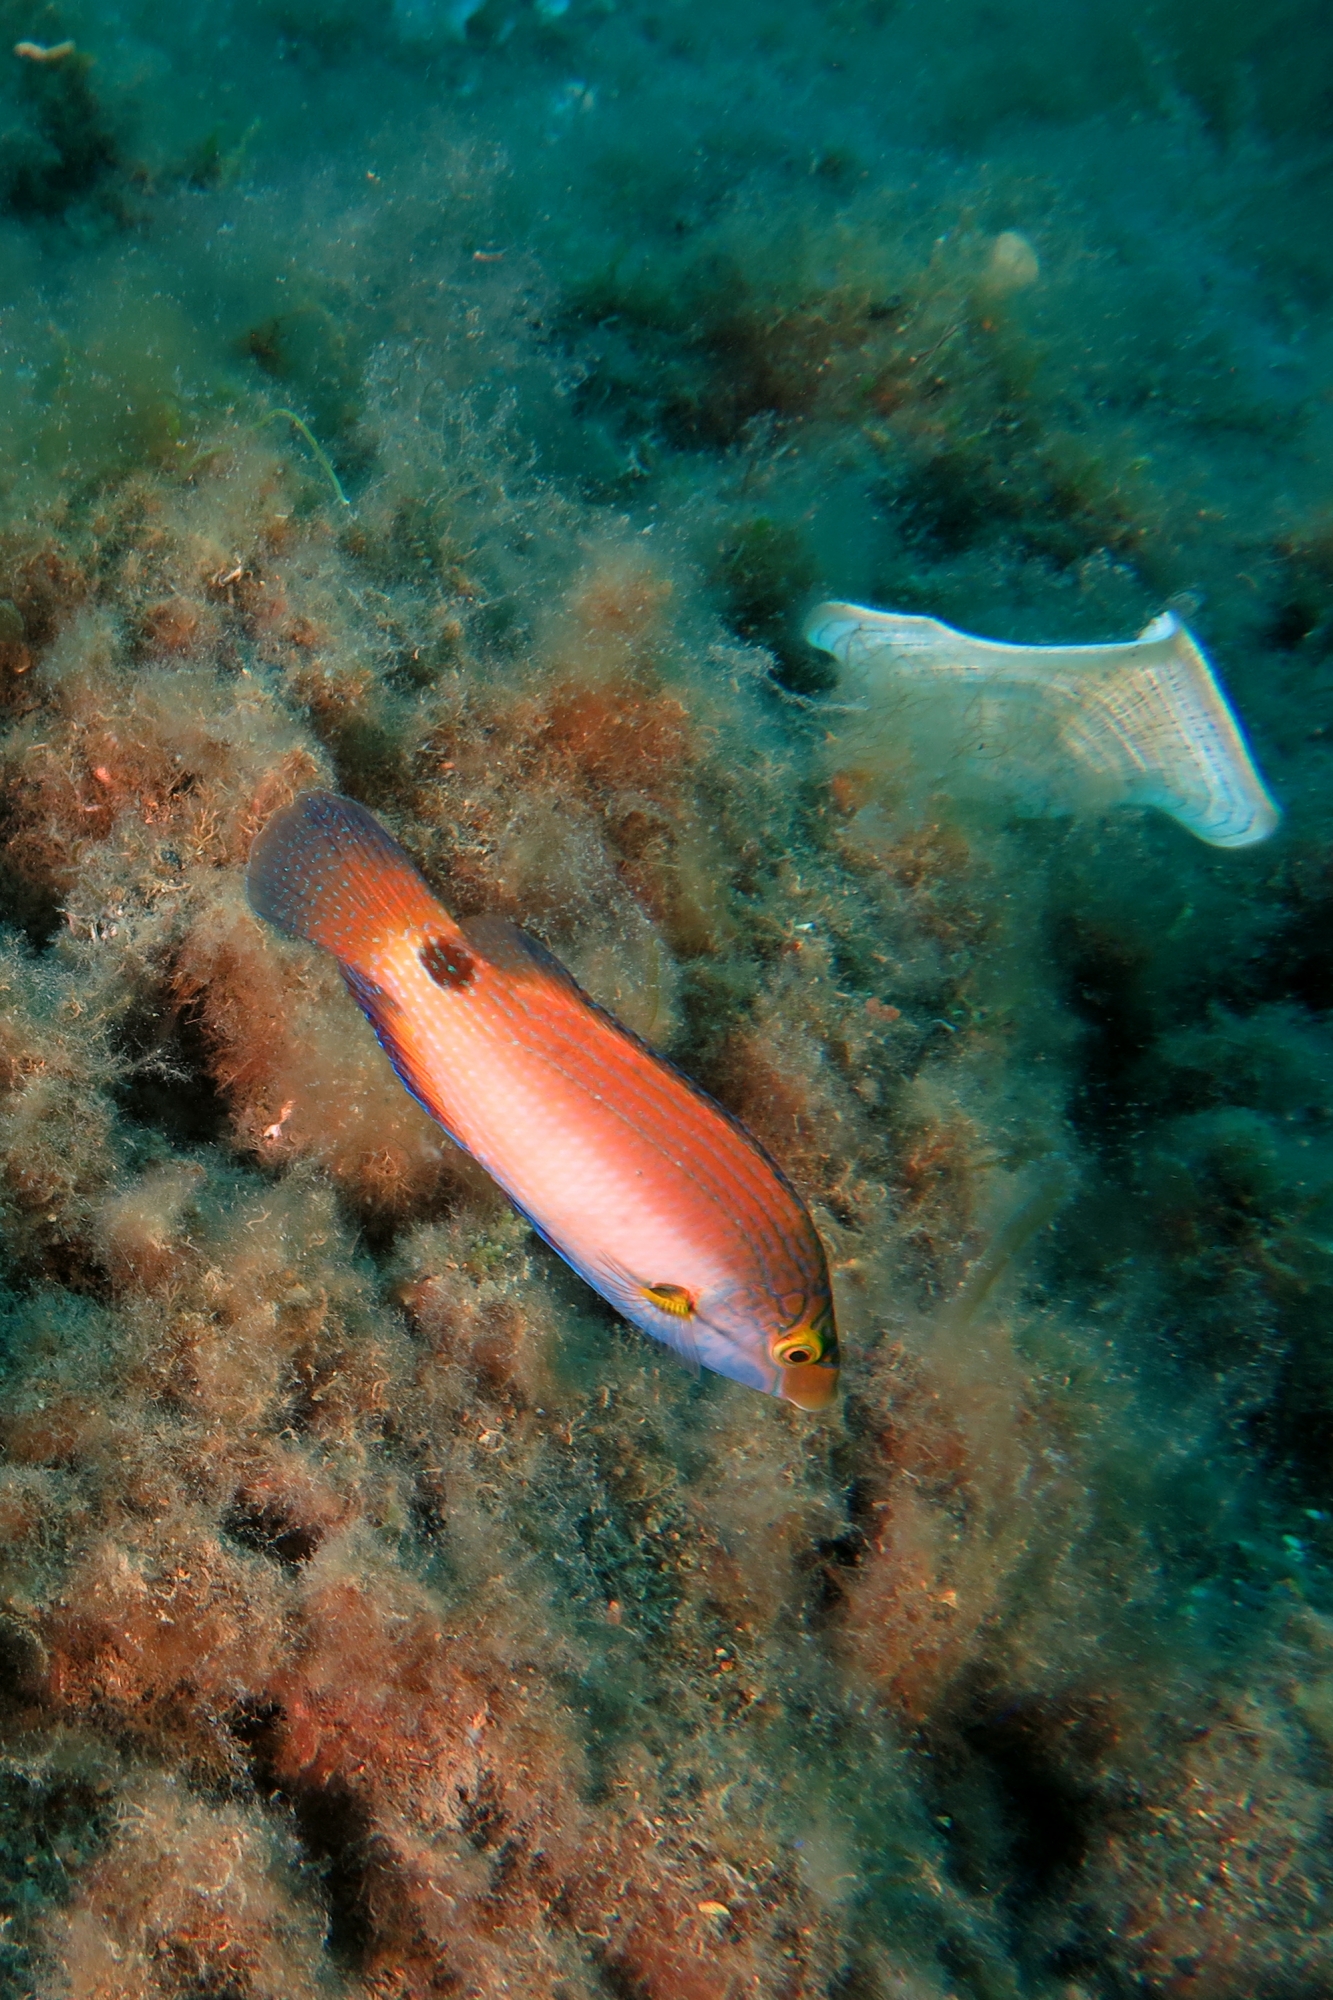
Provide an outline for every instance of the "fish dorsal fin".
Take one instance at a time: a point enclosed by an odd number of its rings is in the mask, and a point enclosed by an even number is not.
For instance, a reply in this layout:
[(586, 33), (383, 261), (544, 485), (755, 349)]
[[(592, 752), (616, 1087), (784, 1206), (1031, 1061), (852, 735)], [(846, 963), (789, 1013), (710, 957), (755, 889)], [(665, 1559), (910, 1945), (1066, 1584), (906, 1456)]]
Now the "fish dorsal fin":
[(702, 1091), (617, 1017), (585, 991), (561, 960), (549, 948), (506, 916), (485, 914), (464, 920), (459, 928), (466, 945), (494, 968), (510, 978), (563, 993), (610, 1026), (621, 1038), (644, 1051), (656, 1064), (672, 1070), (696, 1096), (706, 1097)]
[(589, 1004), (593, 1004), (561, 961), (544, 945), (507, 917), (492, 912), (465, 919), (459, 928), (466, 942), (495, 969), (520, 977), (544, 977), (569, 989)]

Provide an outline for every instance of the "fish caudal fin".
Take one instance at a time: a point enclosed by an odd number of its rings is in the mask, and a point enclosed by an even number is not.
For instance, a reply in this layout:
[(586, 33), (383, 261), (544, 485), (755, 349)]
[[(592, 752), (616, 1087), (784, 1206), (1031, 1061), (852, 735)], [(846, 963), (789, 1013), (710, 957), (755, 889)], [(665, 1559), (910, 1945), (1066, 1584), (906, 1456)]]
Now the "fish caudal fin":
[(334, 954), (347, 967), (363, 966), (384, 942), (409, 930), (455, 931), (453, 924), (404, 851), (367, 810), (354, 801), (326, 791), (310, 791), (271, 818), (253, 843), (247, 870), (247, 895), (254, 913), (287, 934), (309, 940)]

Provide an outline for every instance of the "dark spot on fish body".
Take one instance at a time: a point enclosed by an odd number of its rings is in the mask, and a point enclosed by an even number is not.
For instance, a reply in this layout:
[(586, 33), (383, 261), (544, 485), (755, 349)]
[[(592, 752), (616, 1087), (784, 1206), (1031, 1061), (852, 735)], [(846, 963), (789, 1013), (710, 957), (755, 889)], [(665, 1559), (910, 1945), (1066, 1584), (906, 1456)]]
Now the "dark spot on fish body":
[(459, 989), (469, 984), (475, 975), (476, 961), (460, 942), (435, 937), (420, 948), (418, 955), (424, 968), (435, 983), (443, 988)]

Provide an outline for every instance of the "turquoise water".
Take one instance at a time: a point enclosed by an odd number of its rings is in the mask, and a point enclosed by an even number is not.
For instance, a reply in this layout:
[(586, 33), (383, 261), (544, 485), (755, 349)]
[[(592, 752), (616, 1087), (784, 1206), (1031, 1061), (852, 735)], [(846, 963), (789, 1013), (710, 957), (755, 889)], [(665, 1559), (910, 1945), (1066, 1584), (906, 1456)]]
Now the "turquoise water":
[[(521, 1994), (539, 2000), (1315, 1999), (1333, 1990), (1327, 1795), (1332, 1752), (1333, 818), (1328, 779), (1333, 610), (1329, 21), (1317, 6), (855, 0), (439, 5), (4, 5), (0, 80), (0, 985), (0, 1989), (93, 2000)], [(331, 966), (254, 924), (241, 885), (248, 845), (271, 811), (309, 784), (337, 785), (390, 824), (459, 916), (500, 909), (550, 944), (588, 989), (745, 1119), (809, 1200), (834, 1267), (845, 1393), (824, 1419), (677, 1367), (581, 1288), (402, 1092)], [(1231, 853), (1062, 780), (1055, 814), (865, 706), (800, 634), (821, 597), (878, 605), (1033, 645), (1126, 640), (1171, 606), (1214, 662), (1284, 816), (1272, 839)]]

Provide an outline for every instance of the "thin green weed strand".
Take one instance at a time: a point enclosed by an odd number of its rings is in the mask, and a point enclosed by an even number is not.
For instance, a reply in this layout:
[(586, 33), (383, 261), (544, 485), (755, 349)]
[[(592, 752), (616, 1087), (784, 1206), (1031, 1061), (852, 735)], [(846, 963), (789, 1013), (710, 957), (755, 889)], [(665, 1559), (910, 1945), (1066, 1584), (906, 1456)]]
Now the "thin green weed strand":
[(307, 424), (297, 413), (286, 407), (269, 410), (258, 422), (257, 430), (274, 419), (286, 419), (297, 430), (307, 443), (328, 480), (339, 503), (351, 513), (355, 511), (343, 488), (330, 459)]

